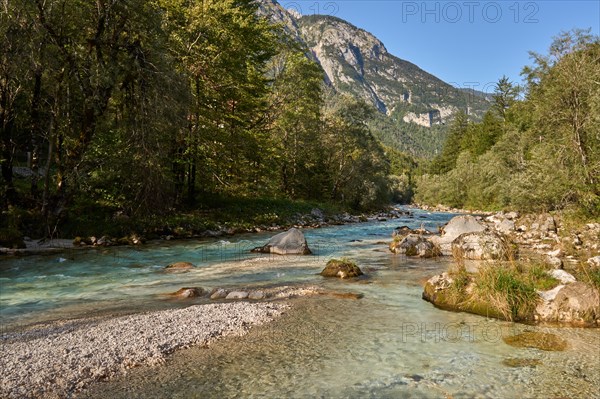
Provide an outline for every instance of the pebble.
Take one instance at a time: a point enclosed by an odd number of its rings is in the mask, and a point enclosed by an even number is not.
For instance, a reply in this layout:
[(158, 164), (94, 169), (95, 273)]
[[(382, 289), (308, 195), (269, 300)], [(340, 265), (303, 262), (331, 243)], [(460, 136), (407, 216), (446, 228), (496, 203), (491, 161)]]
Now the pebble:
[(195, 345), (206, 345), (218, 337), (230, 335), (240, 336), (245, 334), (250, 326), (267, 323), (284, 312), (290, 306), (283, 303), (261, 303), (236, 302), (191, 306), (187, 308), (152, 312), (118, 317), (99, 321), (95, 319), (66, 321), (38, 325), (25, 331), (0, 335), (0, 369), (2, 373), (2, 382), (0, 386), (0, 398), (72, 397), (74, 393), (92, 382), (108, 378), (138, 365), (156, 365), (165, 363), (165, 356), (175, 350)]

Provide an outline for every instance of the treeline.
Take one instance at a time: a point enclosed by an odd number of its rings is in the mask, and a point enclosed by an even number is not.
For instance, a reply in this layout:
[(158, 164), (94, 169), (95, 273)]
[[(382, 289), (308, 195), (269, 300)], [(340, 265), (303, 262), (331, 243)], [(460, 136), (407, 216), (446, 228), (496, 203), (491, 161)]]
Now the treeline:
[(532, 54), (534, 65), (523, 69), (526, 84), (523, 93), (504, 77), (496, 85), (493, 106), (480, 123), (472, 123), (463, 113), (457, 116), (450, 128), (448, 139), (441, 154), (431, 162), (428, 172), (417, 180), (416, 201), (431, 204), (445, 204), (460, 208), (493, 209), (513, 208), (532, 211), (574, 208), (594, 217), (600, 215), (600, 39), (587, 31), (577, 30), (559, 35), (551, 45), (548, 55)]
[[(390, 197), (389, 160), (366, 124), (373, 114), (369, 107), (353, 99), (328, 93), (320, 67), (306, 57), (306, 50), (284, 35), (282, 30), (257, 14), (257, 5), (251, 0), (124, 0), (3, 1), (0, 13), (0, 112), (2, 181), (1, 186), (3, 217), (20, 208), (35, 212), (49, 226), (67, 218), (69, 213), (108, 209), (131, 217), (172, 212), (201, 203), (207, 198), (264, 197), (332, 201), (356, 208), (366, 208), (387, 202)], [(28, 168), (26, 181), (17, 166)]]

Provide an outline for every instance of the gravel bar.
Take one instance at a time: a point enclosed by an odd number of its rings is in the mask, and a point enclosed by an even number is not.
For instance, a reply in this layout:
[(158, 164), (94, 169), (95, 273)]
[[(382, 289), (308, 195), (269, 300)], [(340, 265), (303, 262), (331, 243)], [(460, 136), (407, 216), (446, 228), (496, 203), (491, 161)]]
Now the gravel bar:
[(107, 379), (118, 373), (125, 373), (127, 369), (140, 365), (156, 365), (164, 363), (166, 355), (178, 349), (198, 345), (205, 345), (222, 336), (243, 336), (251, 327), (269, 322), (284, 312), (290, 306), (284, 303), (263, 302), (259, 303), (235, 302), (191, 306), (187, 308), (152, 312), (105, 319), (87, 319), (38, 325), (26, 331), (9, 333), (0, 336), (0, 398), (55, 398), (70, 397), (91, 382)]

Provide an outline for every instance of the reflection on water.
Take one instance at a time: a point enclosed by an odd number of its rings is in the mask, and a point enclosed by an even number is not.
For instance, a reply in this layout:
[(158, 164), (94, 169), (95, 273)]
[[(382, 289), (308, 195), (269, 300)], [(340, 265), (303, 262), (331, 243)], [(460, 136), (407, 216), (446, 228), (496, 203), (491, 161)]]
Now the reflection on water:
[[(308, 257), (280, 257), (251, 254), (246, 250), (265, 243), (271, 234), (235, 236), (225, 240), (162, 242), (138, 248), (76, 251), (60, 255), (67, 260), (59, 263), (56, 255), (0, 260), (0, 316), (5, 324), (113, 312), (126, 312), (186, 305), (207, 300), (173, 301), (162, 296), (183, 286), (218, 287), (253, 286), (298, 283), (318, 284), (328, 289), (364, 293), (363, 300), (308, 298), (294, 301), (295, 307), (285, 316), (268, 325), (255, 328), (243, 340), (232, 338), (215, 343), (210, 349), (192, 348), (175, 353), (163, 367), (130, 369), (127, 376), (96, 385), (79, 396), (93, 398), (311, 397), (388, 398), (472, 398), (600, 397), (600, 332), (596, 329), (534, 327), (487, 319), (474, 315), (441, 311), (421, 299), (421, 280), (446, 269), (448, 260), (412, 260), (389, 253), (386, 246), (393, 228), (402, 224), (434, 230), (450, 218), (447, 214), (428, 214), (426, 219), (417, 218), (424, 212), (417, 211), (416, 218), (325, 228), (305, 231), (309, 244), (316, 255)], [(549, 352), (507, 346), (501, 338), (527, 329), (551, 332), (566, 339), (569, 347), (563, 352)], [(328, 258), (345, 256), (356, 260), (370, 277), (360, 282), (325, 280), (318, 275)], [(163, 266), (176, 261), (190, 261), (198, 267), (189, 273), (167, 274), (162, 271)], [(502, 363), (509, 359), (521, 359), (532, 366), (510, 367)]]

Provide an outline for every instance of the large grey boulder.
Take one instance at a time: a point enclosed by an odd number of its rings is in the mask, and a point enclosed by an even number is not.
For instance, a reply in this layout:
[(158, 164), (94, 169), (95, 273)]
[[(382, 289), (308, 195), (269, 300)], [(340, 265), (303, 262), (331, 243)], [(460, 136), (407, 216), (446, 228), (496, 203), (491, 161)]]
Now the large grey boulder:
[(577, 325), (592, 326), (600, 326), (600, 295), (597, 288), (581, 282), (574, 282), (567, 285), (560, 285), (552, 290), (538, 293), (542, 300), (538, 305), (536, 309), (536, 320), (540, 321), (566, 323)]
[(261, 247), (254, 248), (251, 252), (268, 253), (286, 255), (307, 255), (312, 253), (308, 246), (305, 236), (301, 231), (295, 228), (291, 228), (290, 230), (273, 236), (267, 244)]
[(510, 244), (500, 235), (493, 232), (483, 231), (466, 233), (461, 235), (453, 241), (452, 246), (453, 253), (460, 256), (465, 259), (478, 260), (505, 260), (510, 258)]
[(470, 215), (461, 215), (452, 218), (442, 230), (442, 235), (440, 236), (431, 237), (430, 239), (440, 250), (442, 254), (447, 256), (452, 255), (452, 244), (456, 238), (465, 233), (470, 233), (483, 232), (487, 228), (474, 217)]

